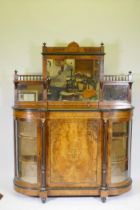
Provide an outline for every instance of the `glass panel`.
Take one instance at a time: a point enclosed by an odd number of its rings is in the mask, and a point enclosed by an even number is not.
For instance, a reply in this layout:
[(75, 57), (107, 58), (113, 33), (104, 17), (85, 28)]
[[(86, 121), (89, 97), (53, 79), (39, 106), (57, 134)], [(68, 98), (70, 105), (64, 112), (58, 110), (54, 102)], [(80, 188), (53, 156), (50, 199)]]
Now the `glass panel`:
[(112, 141), (112, 161), (116, 161), (125, 160), (127, 157), (127, 139), (124, 137), (119, 138), (121, 137), (117, 138), (113, 138)]
[(117, 137), (123, 137), (121, 136), (126, 137), (128, 136), (128, 122), (114, 122), (113, 125), (112, 131), (112, 135), (114, 138)]
[(112, 126), (112, 140), (111, 157), (112, 162), (111, 173), (111, 182), (114, 183), (124, 181), (129, 177), (128, 168), (128, 145), (129, 135), (128, 137), (129, 131), (129, 123), (127, 122), (114, 122)]
[(112, 164), (112, 176), (111, 181), (112, 183), (116, 183), (124, 181), (129, 177), (128, 170), (128, 162), (126, 161), (119, 161), (121, 162), (113, 163)]
[(99, 72), (100, 64), (98, 60), (89, 60), (67, 59), (63, 60), (57, 59), (48, 59), (47, 62), (47, 74), (49, 79), (48, 96), (49, 100), (55, 100), (53, 101), (61, 100), (82, 101), (94, 101), (98, 100), (99, 94)]
[(19, 122), (18, 120), (18, 127), (19, 151), (19, 178), (24, 181), (32, 183), (37, 183), (37, 134), (36, 123), (34, 122), (29, 122), (20, 120)]
[(18, 89), (17, 94), (17, 101), (42, 101), (43, 99), (43, 85), (37, 84), (18, 84), (18, 88), (16, 89)]
[(128, 100), (128, 86), (126, 85), (105, 85), (104, 88), (104, 100), (121, 100), (125, 101)]

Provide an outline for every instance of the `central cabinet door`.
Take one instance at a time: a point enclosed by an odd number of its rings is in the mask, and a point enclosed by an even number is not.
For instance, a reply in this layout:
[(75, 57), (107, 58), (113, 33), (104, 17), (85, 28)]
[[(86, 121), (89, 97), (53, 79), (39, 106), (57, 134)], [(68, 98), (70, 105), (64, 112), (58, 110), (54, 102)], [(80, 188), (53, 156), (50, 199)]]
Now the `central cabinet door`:
[(78, 113), (70, 112), (65, 113), (61, 112), (57, 113), (49, 113), (47, 128), (48, 138), (48, 150), (47, 173), (47, 185), (51, 187), (51, 186), (88, 187), (92, 187), (100, 185), (100, 181), (101, 157), (101, 138), (100, 133), (101, 125), (98, 114), (96, 119), (93, 113), (87, 113), (82, 112)]

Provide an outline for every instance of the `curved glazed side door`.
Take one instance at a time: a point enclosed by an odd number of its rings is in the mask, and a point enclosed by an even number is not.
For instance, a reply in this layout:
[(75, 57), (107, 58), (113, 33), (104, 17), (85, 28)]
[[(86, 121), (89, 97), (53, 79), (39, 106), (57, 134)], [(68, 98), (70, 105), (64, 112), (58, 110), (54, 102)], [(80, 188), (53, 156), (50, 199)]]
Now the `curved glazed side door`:
[(20, 186), (21, 185), (27, 187), (35, 187), (40, 186), (40, 172), (39, 174), (40, 166), (40, 142), (41, 136), (40, 121), (37, 119), (33, 118), (33, 119), (24, 117), (18, 118), (20, 117), (16, 117), (14, 122), (15, 138), (15, 180), (16, 184)]
[(108, 163), (109, 171), (109, 185), (113, 187), (124, 185), (127, 183), (131, 183), (130, 172), (130, 168), (131, 162), (130, 164), (131, 154), (131, 137), (132, 123), (131, 119), (127, 119), (123, 118), (125, 119), (114, 119), (109, 121), (109, 146), (108, 152), (110, 157)]

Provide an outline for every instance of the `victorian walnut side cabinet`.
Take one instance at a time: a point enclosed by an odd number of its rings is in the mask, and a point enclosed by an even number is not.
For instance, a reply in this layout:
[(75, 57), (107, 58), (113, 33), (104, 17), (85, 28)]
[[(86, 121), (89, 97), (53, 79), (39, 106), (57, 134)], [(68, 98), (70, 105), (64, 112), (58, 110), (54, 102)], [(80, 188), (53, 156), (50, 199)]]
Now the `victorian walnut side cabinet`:
[(80, 47), (76, 42), (72, 42), (65, 47), (47, 47), (44, 42), (42, 49), (42, 73), (31, 75), (20, 75), (16, 70), (14, 79), (15, 91), (15, 103), (13, 108), (14, 124), (15, 164), (15, 171), (14, 186), (16, 191), (31, 196), (39, 196), (44, 203), (48, 196), (100, 196), (102, 201), (105, 202), (107, 196), (121, 194), (130, 190), (132, 181), (130, 175), (131, 142), (132, 120), (133, 108), (131, 104), (131, 96), (132, 76), (130, 71), (127, 75), (104, 75), (104, 44), (97, 47)]

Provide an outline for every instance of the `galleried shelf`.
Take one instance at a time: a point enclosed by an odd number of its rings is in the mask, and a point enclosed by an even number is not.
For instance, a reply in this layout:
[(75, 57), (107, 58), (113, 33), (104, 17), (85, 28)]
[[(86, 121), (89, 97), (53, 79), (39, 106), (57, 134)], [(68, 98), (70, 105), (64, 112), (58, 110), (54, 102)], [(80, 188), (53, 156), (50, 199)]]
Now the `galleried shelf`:
[(132, 181), (130, 174), (131, 146), (133, 107), (131, 103), (132, 75), (130, 71), (127, 75), (104, 75), (104, 44), (97, 47), (81, 47), (75, 42), (71, 42), (68, 46), (60, 47), (47, 47), (44, 42), (42, 49), (42, 73), (33, 75), (20, 75), (16, 70), (14, 79), (15, 91), (15, 103), (13, 108), (14, 122), (15, 162), (15, 175), (14, 182), (15, 190), (21, 193), (32, 196), (39, 196), (44, 203), (49, 196), (100, 196), (102, 201), (105, 202), (107, 196), (121, 194), (130, 190)]

